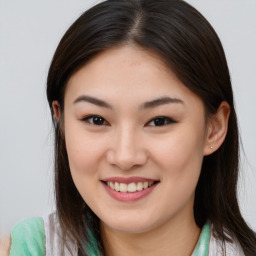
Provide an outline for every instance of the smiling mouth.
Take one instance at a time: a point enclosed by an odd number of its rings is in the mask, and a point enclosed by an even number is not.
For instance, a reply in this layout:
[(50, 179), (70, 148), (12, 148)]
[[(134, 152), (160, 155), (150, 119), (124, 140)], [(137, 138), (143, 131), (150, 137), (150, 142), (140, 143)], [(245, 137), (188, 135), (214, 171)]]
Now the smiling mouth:
[(132, 182), (127, 184), (114, 181), (103, 181), (104, 185), (105, 184), (111, 189), (118, 192), (125, 193), (133, 193), (148, 189), (149, 188), (160, 182), (158, 181), (148, 181), (136, 182)]

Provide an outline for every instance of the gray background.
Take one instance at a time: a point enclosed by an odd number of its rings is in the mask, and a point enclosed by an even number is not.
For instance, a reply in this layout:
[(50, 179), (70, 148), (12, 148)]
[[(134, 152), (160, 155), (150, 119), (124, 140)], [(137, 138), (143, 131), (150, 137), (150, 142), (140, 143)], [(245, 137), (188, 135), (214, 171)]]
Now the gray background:
[[(52, 179), (53, 162), (52, 157), (52, 129), (50, 116), (45, 95), (45, 87), (47, 71), (52, 56), (60, 38), (71, 23), (87, 8), (100, 1), (84, 0), (46, 0), (42, 1), (28, 0), (0, 0), (0, 233), (7, 233), (16, 222), (27, 217), (44, 215), (54, 210)], [(256, 141), (256, 105), (255, 101), (256, 89), (256, 72), (255, 68), (256, 52), (256, 0), (191, 0), (187, 2), (195, 6), (211, 23), (219, 35), (225, 49), (232, 77), (238, 116), (245, 155), (242, 156), (242, 170), (239, 185), (239, 199), (243, 216), (256, 231), (256, 159), (255, 155)]]

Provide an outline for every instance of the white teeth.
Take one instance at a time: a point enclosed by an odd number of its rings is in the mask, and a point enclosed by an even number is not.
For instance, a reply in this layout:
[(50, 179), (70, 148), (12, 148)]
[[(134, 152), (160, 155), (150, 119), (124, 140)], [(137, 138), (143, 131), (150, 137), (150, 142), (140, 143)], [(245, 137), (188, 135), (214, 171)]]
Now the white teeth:
[(113, 188), (117, 191), (120, 191), (120, 188), (119, 183), (115, 182), (115, 188)]
[(146, 189), (148, 186), (149, 185), (148, 182), (144, 182), (143, 184), (143, 188)]
[(138, 182), (137, 186), (137, 190), (140, 191), (143, 189), (143, 185), (142, 182)]
[(107, 186), (110, 186), (110, 188), (115, 189), (115, 184), (112, 182), (108, 182), (111, 184)]
[(128, 192), (135, 192), (137, 189), (137, 187), (135, 183), (131, 183), (129, 184), (128, 185)]
[(126, 193), (127, 192), (127, 188), (128, 188), (127, 184), (121, 183), (120, 182), (120, 186), (119, 189), (120, 187), (120, 192), (122, 192)]
[(130, 193), (138, 191), (143, 191), (141, 190), (146, 189), (153, 185), (154, 183), (153, 181), (149, 182), (145, 181), (146, 182), (140, 182), (136, 183), (134, 182), (127, 184), (123, 183), (113, 182), (109, 181), (111, 182), (106, 182), (107, 185), (112, 189), (119, 192), (125, 193), (130, 192)]

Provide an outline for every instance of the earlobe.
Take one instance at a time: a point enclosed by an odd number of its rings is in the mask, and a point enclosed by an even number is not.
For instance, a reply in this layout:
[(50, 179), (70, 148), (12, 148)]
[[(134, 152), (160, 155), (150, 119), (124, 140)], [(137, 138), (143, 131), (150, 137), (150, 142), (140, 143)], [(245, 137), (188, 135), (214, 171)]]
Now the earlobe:
[(227, 133), (228, 127), (228, 123), (230, 112), (230, 107), (228, 103), (224, 101), (220, 104), (220, 105), (218, 110), (216, 114), (213, 115), (210, 119), (208, 125), (207, 136), (204, 151), (204, 155), (209, 155), (218, 150), (219, 147), (221, 146), (225, 139)]
[(60, 120), (60, 105), (58, 101), (53, 101), (52, 104), (52, 108), (54, 113), (55, 119), (57, 122)]

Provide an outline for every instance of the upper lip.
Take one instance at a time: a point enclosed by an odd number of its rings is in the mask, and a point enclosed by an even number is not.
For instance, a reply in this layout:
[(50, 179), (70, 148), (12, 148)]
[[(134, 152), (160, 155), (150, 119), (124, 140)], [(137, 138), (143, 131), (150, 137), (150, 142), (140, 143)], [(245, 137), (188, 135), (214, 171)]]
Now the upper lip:
[(160, 180), (148, 178), (135, 176), (133, 177), (111, 177), (104, 179), (103, 179), (100, 181), (107, 182), (115, 182), (127, 184), (135, 182), (135, 183), (140, 182), (153, 182), (158, 181)]

